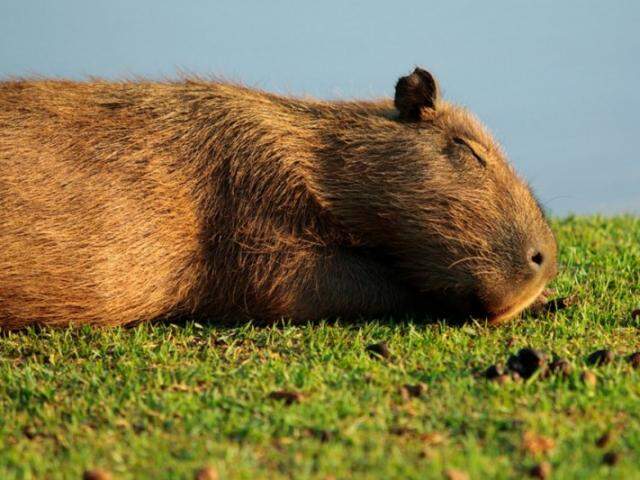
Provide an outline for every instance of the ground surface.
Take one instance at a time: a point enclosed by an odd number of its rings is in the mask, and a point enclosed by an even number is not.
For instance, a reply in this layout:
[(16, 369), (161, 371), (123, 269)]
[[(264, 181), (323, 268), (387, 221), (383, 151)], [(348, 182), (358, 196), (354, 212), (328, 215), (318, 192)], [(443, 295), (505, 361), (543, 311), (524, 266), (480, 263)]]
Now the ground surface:
[[(640, 478), (640, 370), (634, 371), (622, 357), (605, 367), (588, 367), (585, 356), (605, 346), (622, 355), (640, 349), (640, 318), (632, 320), (631, 311), (640, 307), (640, 220), (631, 218), (566, 220), (554, 223), (561, 247), (562, 272), (554, 285), (560, 295), (577, 293), (579, 304), (554, 314), (530, 315), (498, 329), (476, 324), (458, 327), (407, 320), (289, 326), (224, 328), (194, 324), (142, 326), (131, 329), (30, 331), (0, 335), (0, 478), (80, 478), (85, 468), (98, 466), (110, 470), (115, 478), (193, 478), (196, 468), (209, 464), (224, 478), (443, 478), (451, 467), (468, 473), (470, 478), (522, 478), (533, 465), (548, 460), (553, 470), (552, 478)], [(576, 371), (566, 380), (557, 377), (500, 385), (475, 373), (527, 345), (570, 358)], [(376, 359), (365, 351), (366, 345), (386, 340), (392, 353), (391, 359)], [(305, 397), (289, 405), (268, 395), (277, 389), (301, 392)], [(399, 386), (423, 382), (428, 390), (418, 398), (403, 398)], [(597, 375), (596, 388), (585, 385), (580, 375), (587, 367)], [(621, 455), (616, 466), (603, 465), (602, 456), (611, 450)], [(596, 446), (596, 439), (609, 430), (612, 440), (603, 448)]]

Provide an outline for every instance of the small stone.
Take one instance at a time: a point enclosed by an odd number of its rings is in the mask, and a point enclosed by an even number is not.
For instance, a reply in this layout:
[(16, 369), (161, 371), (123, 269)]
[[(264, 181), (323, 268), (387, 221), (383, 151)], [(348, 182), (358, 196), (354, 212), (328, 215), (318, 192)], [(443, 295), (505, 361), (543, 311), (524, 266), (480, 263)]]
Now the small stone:
[(217, 470), (211, 467), (204, 467), (197, 471), (194, 478), (196, 480), (218, 480), (219, 476)]
[(444, 477), (448, 480), (469, 480), (469, 475), (464, 471), (457, 469), (453, 468), (449, 468), (444, 471)]
[(334, 433), (328, 430), (317, 430), (315, 431), (314, 432), (314, 436), (323, 443), (329, 442), (331, 440), (335, 437)]
[(83, 480), (111, 480), (112, 478), (111, 474), (105, 470), (99, 469), (92, 469), (86, 470), (83, 474)]
[(409, 391), (403, 386), (398, 389), (398, 393), (399, 393), (401, 397), (403, 402), (408, 402), (411, 398)]
[(422, 459), (432, 459), (434, 455), (434, 453), (432, 449), (428, 446), (424, 446), (418, 453), (418, 457)]
[(596, 351), (589, 355), (587, 361), (590, 365), (597, 366), (601, 366), (610, 364), (615, 358), (615, 354), (610, 350), (606, 349), (602, 349)]
[(427, 388), (424, 383), (418, 383), (416, 384), (405, 384), (400, 388), (401, 396), (406, 400), (413, 397), (413, 398), (420, 397), (426, 392)]
[(512, 371), (510, 375), (501, 365), (497, 364), (498, 365), (490, 365), (484, 373), (484, 377), (489, 380), (493, 381), (501, 385), (509, 383), (513, 380), (513, 381), (517, 381), (520, 379), (520, 375), (516, 372)]
[(409, 427), (401, 426), (394, 426), (389, 429), (390, 433), (394, 435), (401, 436), (413, 435), (415, 432), (415, 430)]
[(34, 427), (30, 425), (26, 425), (22, 430), (23, 435), (29, 439), (31, 440), (37, 437), (38, 436), (38, 432), (35, 427)]
[(443, 443), (448, 439), (445, 435), (439, 432), (431, 432), (420, 435), (420, 439), (425, 445), (432, 446), (438, 445)]
[(596, 440), (595, 445), (599, 448), (603, 448), (607, 446), (610, 443), (611, 439), (611, 434), (608, 430)]
[(572, 367), (570, 363), (567, 359), (563, 358), (557, 358), (549, 365), (549, 369), (551, 373), (562, 376), (564, 378), (568, 377), (571, 373)]
[(381, 342), (373, 344), (367, 346), (366, 349), (372, 356), (376, 356), (382, 358), (387, 359), (391, 356), (390, 351), (386, 342)]
[(597, 379), (596, 375), (592, 372), (588, 370), (585, 370), (581, 375), (582, 380), (588, 387), (595, 388), (597, 384)]
[(303, 395), (301, 393), (293, 391), (279, 390), (281, 391), (274, 391), (269, 394), (269, 399), (279, 400), (283, 401), (286, 405), (290, 405), (294, 403), (299, 403), (303, 399)]
[(485, 378), (489, 380), (494, 380), (496, 379), (505, 373), (504, 370), (501, 365), (490, 365), (486, 370), (484, 374)]
[(603, 463), (610, 466), (614, 466), (620, 461), (621, 457), (621, 455), (617, 452), (612, 451), (605, 453), (603, 457)]
[(550, 301), (550, 298), (554, 296), (557, 292), (553, 289), (544, 289), (542, 292), (528, 308), (529, 312), (535, 315), (539, 314), (544, 313)]
[(544, 314), (548, 310), (549, 301), (547, 297), (543, 295), (541, 295), (528, 307), (526, 311), (531, 315), (536, 316)]
[(529, 471), (529, 475), (534, 478), (542, 480), (549, 478), (552, 470), (551, 463), (545, 461), (533, 466)]
[(530, 348), (522, 348), (517, 354), (510, 357), (508, 361), (508, 365), (509, 369), (519, 374), (522, 378), (527, 379), (531, 377), (536, 371), (546, 369), (547, 356), (543, 353), (537, 350)]
[(636, 369), (640, 368), (640, 351), (630, 354), (627, 358), (627, 360), (631, 366), (635, 369)]
[(575, 305), (578, 301), (578, 297), (576, 294), (572, 294), (565, 297), (561, 297), (555, 300), (560, 308), (561, 309), (566, 308)]
[(567, 308), (577, 303), (577, 295), (570, 295), (566, 297), (559, 297), (548, 301), (545, 295), (535, 301), (530, 310), (534, 314), (554, 313)]

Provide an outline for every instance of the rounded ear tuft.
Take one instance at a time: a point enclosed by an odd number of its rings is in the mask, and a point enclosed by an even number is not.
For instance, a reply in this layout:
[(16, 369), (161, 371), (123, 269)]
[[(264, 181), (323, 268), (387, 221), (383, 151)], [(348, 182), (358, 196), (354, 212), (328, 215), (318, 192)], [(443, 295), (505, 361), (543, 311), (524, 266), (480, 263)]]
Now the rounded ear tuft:
[(436, 79), (427, 71), (420, 68), (415, 68), (414, 72), (407, 76), (400, 78), (396, 85), (394, 104), (400, 113), (400, 117), (404, 120), (415, 121), (420, 120), (421, 116), (421, 109), (428, 108), (434, 109), (439, 95), (439, 89)]

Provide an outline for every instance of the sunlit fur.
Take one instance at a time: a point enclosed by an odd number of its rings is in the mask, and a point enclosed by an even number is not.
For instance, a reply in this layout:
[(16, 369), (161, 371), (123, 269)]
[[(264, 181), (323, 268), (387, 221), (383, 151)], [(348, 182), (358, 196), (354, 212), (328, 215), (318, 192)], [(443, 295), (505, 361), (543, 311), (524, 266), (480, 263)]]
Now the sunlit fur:
[[(194, 78), (171, 82), (134, 82), (22, 80), (0, 82), (0, 327), (15, 328), (34, 323), (54, 325), (79, 324), (115, 325), (183, 315), (250, 317), (271, 320), (285, 316), (300, 320), (332, 316), (367, 316), (402, 311), (429, 294), (463, 302), (473, 293), (489, 306), (518, 304), (507, 316), (515, 315), (539, 286), (527, 285), (522, 249), (529, 241), (541, 241), (555, 246), (552, 234), (527, 186), (518, 178), (491, 137), (470, 114), (441, 100), (416, 123), (400, 120), (391, 100), (368, 102), (325, 102), (287, 98), (222, 82)], [(487, 151), (485, 168), (451, 141), (461, 135)], [(500, 320), (497, 307), (486, 315)]]

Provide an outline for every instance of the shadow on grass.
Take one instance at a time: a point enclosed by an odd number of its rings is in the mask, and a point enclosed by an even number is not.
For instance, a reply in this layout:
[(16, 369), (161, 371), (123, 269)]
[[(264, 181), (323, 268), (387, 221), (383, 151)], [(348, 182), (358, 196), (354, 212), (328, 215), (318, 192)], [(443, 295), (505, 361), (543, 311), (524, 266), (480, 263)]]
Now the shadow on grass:
[[(221, 331), (231, 331), (249, 327), (261, 329), (284, 329), (294, 326), (305, 327), (323, 325), (358, 329), (372, 325), (393, 327), (403, 325), (450, 327), (456, 329), (472, 325), (490, 328), (499, 328), (486, 320), (463, 315), (441, 306), (436, 306), (431, 308), (414, 309), (392, 314), (369, 317), (358, 316), (354, 317), (331, 317), (314, 320), (300, 320), (283, 318), (275, 321), (270, 321), (243, 316), (214, 316), (202, 314), (185, 314), (156, 319), (152, 321), (142, 322), (119, 326), (82, 325), (78, 326), (54, 327), (36, 324), (17, 330), (8, 330), (0, 327), (0, 338), (10, 334), (14, 335), (23, 332), (30, 335), (38, 335), (52, 331), (65, 331), (70, 335), (86, 335), (90, 332), (97, 333), (116, 328), (127, 330), (156, 327), (160, 325), (170, 325), (180, 328), (188, 328), (193, 325), (213, 327)], [(575, 296), (570, 296), (565, 298), (555, 298), (543, 304), (534, 304), (509, 323), (527, 318), (551, 315), (577, 304)]]

